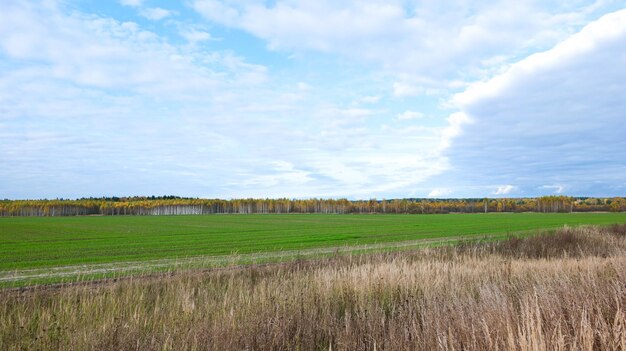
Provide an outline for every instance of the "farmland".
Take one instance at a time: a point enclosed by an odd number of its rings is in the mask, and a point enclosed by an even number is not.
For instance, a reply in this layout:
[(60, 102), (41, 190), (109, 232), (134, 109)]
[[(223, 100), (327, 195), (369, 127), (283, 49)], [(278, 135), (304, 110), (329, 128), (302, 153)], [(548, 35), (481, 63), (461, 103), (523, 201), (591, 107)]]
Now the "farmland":
[(485, 242), (465, 242), (451, 246), (423, 248), (408, 251), (335, 256), (308, 261), (293, 261), (277, 265), (235, 267), (231, 269), (181, 273), (172, 275), (27, 290), (0, 290), (0, 349), (87, 350), (472, 350), (626, 350), (626, 225), (613, 226), (560, 229), (553, 234), (543, 234)]
[(261, 253), (307, 250), (322, 248), (349, 247), (359, 245), (375, 245), (380, 248), (388, 244), (423, 240), (450, 239), (477, 236), (498, 236), (535, 231), (539, 229), (552, 229), (566, 225), (626, 223), (626, 213), (545, 214), (531, 213), (500, 213), (493, 214), (431, 215), (317, 215), (313, 214), (259, 215), (167, 216), (122, 216), (38, 217), (0, 217), (0, 272), (16, 272), (29, 269), (45, 270), (56, 267), (145, 261), (163, 259), (180, 259), (192, 257), (215, 257)]

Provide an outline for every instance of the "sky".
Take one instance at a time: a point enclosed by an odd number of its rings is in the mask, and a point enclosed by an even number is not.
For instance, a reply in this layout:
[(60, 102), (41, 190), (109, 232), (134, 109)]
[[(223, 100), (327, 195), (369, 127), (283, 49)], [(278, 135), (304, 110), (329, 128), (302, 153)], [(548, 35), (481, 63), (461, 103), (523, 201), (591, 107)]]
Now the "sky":
[(22, 199), (152, 195), (172, 195), (209, 198), (381, 198), (522, 197), (548, 195), (597, 196), (626, 196), (626, 10), (622, 1), (497, 1), (189, 0), (180, 2), (148, 0), (91, 1), (87, 0), (1, 0), (0, 5), (0, 198)]

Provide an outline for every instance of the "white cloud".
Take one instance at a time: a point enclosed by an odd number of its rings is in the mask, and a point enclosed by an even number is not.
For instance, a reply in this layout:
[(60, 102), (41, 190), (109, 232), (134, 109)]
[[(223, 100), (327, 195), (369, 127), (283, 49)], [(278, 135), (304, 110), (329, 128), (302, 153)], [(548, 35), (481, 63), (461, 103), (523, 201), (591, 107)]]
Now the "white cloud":
[(180, 35), (185, 38), (188, 42), (193, 43), (197, 43), (205, 41), (216, 40), (209, 32), (199, 30), (191, 29), (180, 30)]
[(439, 198), (449, 196), (452, 194), (452, 190), (448, 188), (435, 188), (429, 192), (427, 196), (433, 198)]
[(329, 110), (327, 113), (334, 113), (334, 114), (348, 117), (359, 118), (371, 116), (375, 113), (375, 111), (371, 109), (363, 108), (358, 108), (354, 107), (356, 108), (348, 108), (340, 109), (334, 108)]
[(139, 7), (142, 5), (143, 1), (144, 0), (122, 0), (118, 1), (123, 5), (126, 6), (135, 7)]
[(545, 185), (540, 187), (540, 188), (545, 189), (549, 189), (553, 191), (554, 193), (558, 194), (562, 194), (566, 187), (564, 185), (560, 185), (556, 184), (558, 185)]
[(468, 116), (464, 113), (460, 112), (455, 112), (447, 118), (448, 126), (442, 130), (442, 135), (441, 139), (440, 148), (442, 150), (449, 148), (451, 144), (453, 139), (463, 134), (463, 126), (468, 124), (472, 124), (473, 120)]
[[(298, 169), (291, 163), (286, 161), (274, 161), (270, 163), (269, 171), (272, 173), (266, 174), (251, 174), (245, 179), (232, 184), (237, 187), (266, 188), (277, 188), (284, 187), (283, 191), (295, 192), (299, 188), (315, 180), (311, 176), (310, 172)], [(257, 193), (256, 197), (263, 197), (263, 193)]]
[(308, 84), (304, 82), (298, 82), (297, 85), (298, 90), (303, 91), (309, 91), (311, 88), (312, 87)]
[(364, 96), (359, 99), (358, 100), (359, 103), (370, 104), (374, 104), (379, 102), (381, 98), (382, 97), (378, 95), (374, 95), (372, 96)]
[[(0, 193), (17, 197), (48, 196), (76, 196), (118, 193), (134, 194), (147, 193), (169, 193), (168, 186), (182, 193), (194, 194), (193, 187), (172, 182), (178, 171), (198, 175), (187, 179), (199, 189), (207, 189), (197, 183), (210, 184), (217, 174), (231, 172), (223, 149), (240, 150), (237, 132), (223, 122), (229, 118), (228, 112), (241, 105), (239, 96), (260, 93), (258, 85), (265, 75), (264, 67), (250, 64), (232, 54), (198, 52), (172, 46), (154, 33), (143, 30), (136, 24), (74, 12), (64, 12), (62, 8), (21, 2), (0, 4), (0, 58), (3, 68), (0, 78), (0, 122), (2, 129), (0, 140)], [(27, 180), (45, 177), (48, 181), (28, 186)], [(211, 171), (202, 168), (211, 159)], [(211, 60), (210, 66), (205, 66), (201, 60)], [(55, 179), (65, 179), (66, 184)]]
[(397, 115), (397, 119), (400, 120), (413, 120), (417, 119), (424, 118), (424, 114), (420, 112), (407, 110)]
[(616, 180), (621, 179), (626, 168), (626, 157), (622, 151), (626, 149), (626, 126), (624, 122), (626, 117), (626, 47), (626, 9), (604, 16), (549, 50), (532, 55), (514, 64), (504, 72), (487, 81), (474, 84), (454, 98), (454, 102), (474, 123), (462, 125), (463, 133), (456, 136), (447, 152), (459, 176), (472, 184), (504, 184), (515, 182), (524, 193), (532, 195), (546, 183), (559, 185), (555, 190), (566, 190), (581, 194), (607, 196), (615, 191)]
[(510, 185), (500, 185), (502, 186), (498, 186), (494, 193), (496, 195), (507, 195), (516, 190), (517, 188), (516, 186)]
[(402, 97), (407, 97), (416, 96), (422, 94), (424, 91), (424, 89), (410, 84), (405, 82), (395, 82), (393, 85), (393, 93), (395, 96)]
[[(80, 85), (103, 88), (118, 88), (124, 90), (160, 93), (171, 97), (173, 93), (205, 92), (210, 91), (229, 79), (219, 75), (218, 71), (229, 73), (234, 79), (263, 79), (265, 67), (250, 64), (231, 54), (211, 53), (189, 53), (166, 43), (154, 33), (141, 29), (137, 24), (130, 22), (121, 22), (108, 18), (76, 13), (65, 15), (57, 7), (39, 8), (34, 4), (6, 5), (0, 24), (0, 48), (11, 58), (17, 60), (34, 60), (51, 77), (70, 80)], [(214, 70), (208, 70), (195, 63), (199, 58), (212, 60)]]
[[(455, 100), (461, 111), (454, 113), (433, 111), (448, 91), (466, 88), (468, 80), (507, 73), (501, 68), (528, 51), (557, 41), (588, 17), (569, 4), (551, 10), (536, 3), (455, 3), (449, 7), (433, 3), (300, 1), (252, 2), (198, 0), (191, 4), (212, 23), (196, 23), (171, 4), (175, 18), (162, 23), (174, 27), (186, 42), (172, 39), (158, 23), (139, 24), (81, 12), (63, 2), (0, 2), (0, 193), (15, 196), (31, 193), (52, 196), (123, 194), (177, 193), (181, 195), (221, 197), (270, 196), (306, 197), (311, 196), (400, 197), (414, 191), (438, 197), (462, 194), (460, 179), (465, 179), (483, 195), (496, 190), (494, 184), (516, 184), (515, 194), (546, 184), (563, 184), (569, 192), (571, 178), (606, 181), (611, 176), (623, 184), (623, 135), (624, 83), (621, 23), (611, 24), (617, 38), (603, 42), (594, 35), (592, 48), (557, 57), (551, 66), (531, 65), (533, 69), (504, 79), (505, 84), (486, 83), (482, 92), (470, 88)], [(268, 53), (257, 47), (240, 50), (250, 57), (241, 57), (231, 40), (241, 35), (226, 29), (220, 45), (193, 45), (214, 38), (205, 30), (218, 24), (247, 31), (265, 41), (274, 52)], [(418, 110), (431, 117), (424, 124), (388, 123), (398, 110), (413, 118)], [(272, 60), (271, 69), (253, 62), (267, 62), (268, 57), (292, 55), (287, 66)], [(611, 162), (615, 168), (600, 173), (582, 166), (590, 163), (602, 167)], [(147, 7), (136, 1), (137, 9), (125, 9), (141, 13)], [(449, 115), (447, 121), (436, 119), (436, 115)], [(320, 50), (326, 55), (309, 56)], [(613, 145), (610, 149), (600, 136)]]
[[(403, 80), (394, 84), (393, 91), (396, 96), (417, 96), (427, 88), (438, 88), (442, 83), (483, 77), (493, 69), (534, 48), (548, 46), (567, 36), (571, 30), (585, 23), (587, 19), (611, 7), (610, 3), (589, 8), (576, 3), (545, 4), (531, 1), (449, 2), (444, 6), (434, 2), (376, 1), (338, 1), (322, 0), (313, 2), (301, 0), (283, 0), (267, 3), (257, 1), (245, 2), (230, 0), (193, 0), (193, 7), (209, 21), (245, 30), (266, 41), (271, 49), (293, 51), (318, 51), (338, 54), (379, 64)], [(430, 82), (424, 85), (411, 84), (414, 78), (430, 78)]]
[[(49, 196), (100, 196), (104, 194), (153, 194), (174, 193), (179, 195), (222, 197), (269, 196), (276, 197), (343, 196), (366, 197), (397, 193), (442, 172), (449, 166), (438, 154), (439, 129), (429, 129), (383, 128), (373, 121), (380, 116), (394, 118), (389, 112), (352, 105), (355, 93), (349, 92), (347, 101), (335, 101), (332, 93), (310, 88), (300, 75), (295, 79), (276, 80), (265, 67), (253, 64), (234, 54), (185, 44), (175, 46), (157, 33), (145, 30), (139, 24), (65, 10), (62, 6), (45, 8), (26, 3), (4, 4), (0, 5), (0, 55), (8, 63), (0, 78), (0, 136), (0, 193), (13, 197)], [(47, 180), (30, 186), (24, 175)]]
[(152, 8), (145, 8), (140, 10), (140, 13), (142, 16), (151, 20), (158, 21), (168, 17), (172, 15), (172, 11), (168, 10), (159, 7), (156, 7)]

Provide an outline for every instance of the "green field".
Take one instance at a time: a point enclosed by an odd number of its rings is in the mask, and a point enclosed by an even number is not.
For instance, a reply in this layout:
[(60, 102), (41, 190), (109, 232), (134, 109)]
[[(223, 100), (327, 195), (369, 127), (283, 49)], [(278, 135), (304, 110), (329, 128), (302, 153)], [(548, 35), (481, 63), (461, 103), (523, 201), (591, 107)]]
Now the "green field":
[(626, 223), (626, 213), (608, 213), (568, 214), (502, 213), (496, 214), (423, 215), (247, 215), (87, 217), (24, 217), (0, 218), (0, 271), (66, 266), (202, 256), (213, 256), (287, 250), (300, 250), (321, 247), (330, 247), (404, 241), (437, 238), (516, 233), (541, 229), (551, 229), (566, 225)]

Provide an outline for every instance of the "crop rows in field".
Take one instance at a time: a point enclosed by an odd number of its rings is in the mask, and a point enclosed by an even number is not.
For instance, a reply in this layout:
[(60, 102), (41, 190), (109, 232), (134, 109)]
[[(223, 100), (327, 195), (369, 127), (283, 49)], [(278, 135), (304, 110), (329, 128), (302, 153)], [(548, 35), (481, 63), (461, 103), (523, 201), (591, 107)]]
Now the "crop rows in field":
[(502, 234), (556, 228), (564, 225), (603, 224), (626, 222), (626, 213), (548, 214), (526, 213), (518, 214), (500, 214), (426, 215), (235, 215), (189, 216), (104, 217), (0, 218), (0, 271), (100, 263), (107, 263), (201, 256), (211, 256), (292, 250), (416, 240), (454, 236)]

